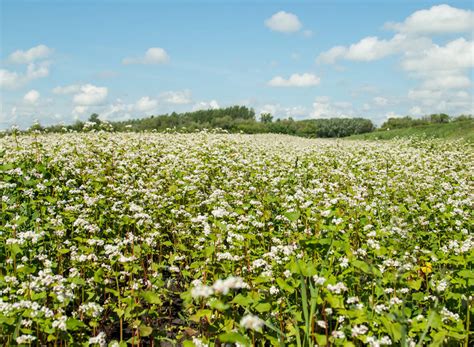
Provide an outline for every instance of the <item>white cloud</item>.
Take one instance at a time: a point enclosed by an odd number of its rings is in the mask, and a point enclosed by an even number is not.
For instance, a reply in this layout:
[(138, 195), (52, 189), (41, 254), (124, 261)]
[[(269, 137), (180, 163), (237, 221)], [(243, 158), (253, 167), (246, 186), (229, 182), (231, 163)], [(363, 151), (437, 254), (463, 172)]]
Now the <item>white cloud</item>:
[(302, 33), (303, 36), (307, 38), (309, 38), (313, 37), (313, 33), (314, 34), (312, 30), (304, 30)]
[(420, 101), (426, 104), (427, 105), (431, 105), (441, 98), (442, 94), (442, 91), (438, 90), (424, 89), (412, 89), (408, 91), (408, 98), (413, 100)]
[(90, 108), (87, 106), (75, 106), (73, 110), (73, 114), (76, 118), (81, 115), (85, 113)]
[(311, 118), (330, 118), (353, 117), (355, 113), (350, 102), (331, 102), (330, 98), (326, 96), (321, 96), (316, 98), (312, 105), (313, 108), (311, 114), (310, 113)]
[(449, 42), (444, 46), (440, 46), (433, 44), (429, 49), (425, 49), (419, 53), (414, 52), (402, 60), (402, 67), (408, 71), (432, 73), (434, 71), (441, 71), (465, 69), (474, 67), (474, 41), (468, 41), (463, 38), (459, 38)]
[(269, 18), (265, 21), (265, 25), (272, 30), (285, 33), (291, 33), (299, 31), (303, 27), (297, 16), (291, 13), (283, 11), (281, 11), (274, 14)]
[(158, 47), (153, 47), (148, 49), (143, 57), (132, 57), (123, 59), (123, 64), (162, 64), (166, 63), (170, 60), (169, 56), (166, 51), (162, 48)]
[[(474, 113), (474, 97), (473, 99), (472, 94), (463, 90), (451, 90), (447, 89), (443, 90), (439, 89), (438, 90), (426, 89), (413, 89), (408, 92), (408, 98), (416, 102), (415, 107), (423, 108), (423, 112), (418, 112), (425, 114), (440, 112), (454, 115), (457, 114), (470, 114)], [(412, 109), (409, 111), (416, 115), (415, 113), (416, 109)]]
[(18, 50), (14, 52), (10, 55), (8, 59), (11, 63), (22, 64), (28, 64), (33, 62), (37, 60), (44, 59), (50, 56), (53, 50), (42, 44), (37, 46), (33, 47), (26, 51)]
[(220, 107), (217, 101), (215, 100), (208, 101), (210, 102), (202, 101), (197, 103), (193, 106), (192, 111), (202, 110), (215, 109), (219, 109)]
[(38, 91), (34, 90), (31, 90), (25, 94), (23, 98), (24, 101), (30, 104), (34, 104), (38, 101), (40, 97), (40, 93)]
[(423, 83), (421, 87), (425, 89), (456, 89), (469, 88), (471, 85), (471, 80), (467, 76), (461, 75), (445, 75), (441, 74), (438, 76), (428, 77)]
[(191, 91), (187, 90), (182, 90), (184, 91), (168, 91), (161, 94), (160, 97), (161, 100), (166, 103), (179, 105), (190, 104), (192, 101)]
[(421, 107), (417, 106), (413, 106), (413, 107), (409, 109), (409, 114), (415, 116), (419, 116), (423, 115), (423, 111), (422, 111)]
[(44, 62), (34, 63), (30, 63), (27, 67), (26, 72), (20, 73), (12, 71), (5, 69), (0, 69), (0, 88), (13, 89), (18, 88), (28, 83), (33, 80), (46, 77), (49, 75), (49, 62), (45, 61)]
[(393, 111), (391, 111), (387, 113), (386, 112), (385, 116), (387, 120), (390, 118), (399, 118), (404, 117), (404, 116)]
[(285, 107), (279, 104), (265, 104), (258, 110), (257, 114), (268, 113), (275, 117), (282, 118), (289, 118), (287, 117), (300, 118), (305, 116), (309, 113), (306, 108), (302, 106)]
[(319, 63), (330, 64), (334, 64), (336, 61), (338, 59), (345, 56), (346, 52), (347, 52), (347, 48), (343, 46), (337, 46), (333, 47), (327, 51), (323, 52), (317, 57), (316, 61)]
[(137, 110), (141, 112), (146, 112), (154, 110), (158, 105), (158, 101), (150, 98), (151, 97), (146, 96), (141, 98), (136, 102), (135, 106), (136, 110)]
[(466, 10), (455, 8), (445, 4), (433, 6), (429, 9), (425, 9), (417, 11), (412, 14), (402, 23), (387, 23), (385, 27), (401, 32), (412, 34), (435, 34), (448, 33), (473, 32), (474, 28), (474, 12), (470, 10)]
[[(370, 36), (348, 46), (335, 46), (317, 56), (317, 62), (321, 63), (334, 64), (340, 59), (369, 62), (389, 56), (398, 55), (401, 69), (407, 73), (409, 77), (420, 80), (420, 86), (408, 91), (408, 100), (416, 100), (417, 106), (421, 105), (432, 108), (429, 112), (437, 111), (455, 114), (472, 110), (474, 101), (472, 97), (472, 83), (470, 75), (474, 66), (474, 42), (471, 35), (468, 39), (461, 37), (456, 38), (442, 44), (435, 43), (434, 36), (439, 34), (450, 33), (474, 32), (474, 12), (470, 10), (457, 9), (446, 5), (438, 5), (425, 10), (416, 11), (401, 23), (390, 23), (385, 26), (397, 31), (395, 35), (388, 39), (381, 39), (375, 36)], [(463, 99), (458, 95), (471, 94), (470, 101)]]
[(431, 40), (427, 38), (409, 37), (403, 34), (397, 34), (389, 40), (380, 39), (374, 36), (370, 36), (362, 39), (358, 42), (347, 47), (341, 46), (337, 46), (333, 47), (327, 51), (323, 52), (317, 57), (316, 61), (320, 63), (333, 64), (339, 59), (368, 62), (378, 60), (391, 55), (404, 52), (409, 52), (414, 49), (421, 50), (431, 46)]
[(320, 78), (313, 74), (307, 73), (301, 74), (293, 74), (287, 79), (280, 76), (277, 76), (271, 79), (268, 83), (269, 86), (276, 87), (309, 87), (318, 85), (320, 82)]
[(81, 86), (79, 85), (73, 84), (75, 85), (59, 86), (55, 87), (52, 91), (54, 94), (63, 95), (76, 93), (81, 90)]
[(20, 83), (21, 77), (18, 73), (4, 69), (0, 69), (0, 87), (5, 88), (13, 88), (17, 87)]
[(386, 106), (388, 103), (388, 99), (387, 99), (383, 97), (377, 96), (378, 97), (374, 97), (373, 100), (375, 104), (375, 105), (380, 106)]
[(86, 106), (99, 105), (103, 103), (107, 97), (108, 93), (108, 89), (105, 87), (98, 87), (91, 84), (87, 84), (81, 86), (77, 94), (75, 94), (73, 98), (73, 102), (77, 105), (82, 106)]
[[(466, 32), (473, 32), (474, 28), (474, 11), (459, 9), (446, 5), (438, 5), (426, 10), (421, 10), (414, 13), (410, 16), (402, 23), (389, 23), (385, 25), (397, 31), (397, 33), (390, 40), (380, 39), (375, 36), (366, 37), (358, 42), (346, 47), (344, 46), (336, 46), (320, 54), (317, 59), (318, 62), (333, 64), (338, 59), (344, 59), (358, 61), (371, 61), (380, 59), (393, 54), (404, 53), (407, 57), (407, 70), (411, 64), (415, 65), (421, 52), (427, 51), (440, 50), (436, 54), (438, 61), (445, 60), (450, 60), (451, 56), (437, 46), (433, 44), (428, 35), (445, 33)], [(471, 63), (473, 51), (471, 46), (466, 45), (466, 40), (461, 38), (452, 42), (451, 47), (446, 47), (448, 51), (456, 49), (460, 49), (464, 58), (466, 51), (470, 49)], [(422, 36), (413, 34), (423, 34)]]

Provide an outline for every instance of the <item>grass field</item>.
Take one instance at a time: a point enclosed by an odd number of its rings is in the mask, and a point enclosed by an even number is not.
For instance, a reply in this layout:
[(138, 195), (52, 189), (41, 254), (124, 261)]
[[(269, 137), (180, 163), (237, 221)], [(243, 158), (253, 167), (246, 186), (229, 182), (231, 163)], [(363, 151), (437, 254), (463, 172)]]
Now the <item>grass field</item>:
[(461, 139), (474, 144), (474, 120), (470, 120), (468, 121), (464, 121), (442, 124), (435, 124), (419, 126), (408, 128), (389, 130), (381, 130), (369, 133), (351, 136), (350, 139), (367, 140), (374, 140), (378, 139), (383, 140), (387, 140), (397, 138), (422, 138), (443, 139), (454, 140)]
[(461, 142), (405, 141), (401, 140), (382, 142), (334, 140), (314, 140), (278, 135), (86, 133), (5, 137), (0, 140), (2, 206), (0, 240), (0, 345), (108, 346), (347, 346), (472, 346), (474, 274), (473, 203), (473, 150)]

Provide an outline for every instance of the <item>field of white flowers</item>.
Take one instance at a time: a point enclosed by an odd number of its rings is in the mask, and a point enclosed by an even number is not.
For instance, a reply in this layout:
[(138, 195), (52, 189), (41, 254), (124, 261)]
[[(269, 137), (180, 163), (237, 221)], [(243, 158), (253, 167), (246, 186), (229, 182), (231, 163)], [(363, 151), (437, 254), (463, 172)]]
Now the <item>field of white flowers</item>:
[(165, 343), (189, 346), (271, 345), (280, 346), (413, 346), (436, 345), (468, 346), (473, 344), (474, 241), (472, 225), (474, 150), (464, 144), (421, 141), (365, 142), (305, 139), (276, 135), (84, 133), (76, 134), (9, 136), (0, 139), (0, 186), (2, 198), (0, 237), (0, 345), (43, 345), (158, 346)]

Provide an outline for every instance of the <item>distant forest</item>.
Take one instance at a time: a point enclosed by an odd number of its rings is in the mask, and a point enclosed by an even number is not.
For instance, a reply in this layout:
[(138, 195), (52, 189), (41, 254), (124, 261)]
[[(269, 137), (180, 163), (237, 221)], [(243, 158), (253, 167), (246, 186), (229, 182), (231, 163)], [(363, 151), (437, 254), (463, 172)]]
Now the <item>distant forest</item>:
[(86, 122), (78, 121), (71, 125), (56, 125), (44, 127), (37, 123), (28, 130), (38, 130), (50, 132), (89, 131), (93, 129), (98, 130), (105, 130), (121, 132), (126, 131), (154, 131), (163, 132), (167, 131), (188, 132), (193, 132), (205, 129), (221, 129), (231, 133), (245, 133), (249, 134), (262, 133), (273, 133), (286, 134), (307, 137), (317, 137), (321, 138), (346, 137), (351, 135), (367, 133), (375, 130), (381, 130), (394, 129), (436, 123), (446, 123), (454, 121), (472, 119), (470, 115), (464, 115), (454, 118), (446, 114), (434, 114), (418, 119), (414, 119), (408, 116), (400, 118), (390, 118), (378, 129), (374, 125), (371, 120), (363, 118), (338, 118), (295, 120), (291, 118), (283, 119), (274, 119), (270, 113), (263, 113), (257, 118), (254, 110), (245, 106), (234, 106), (226, 108), (203, 110), (181, 113), (173, 113), (123, 121), (108, 122), (101, 120), (99, 114), (92, 114)]

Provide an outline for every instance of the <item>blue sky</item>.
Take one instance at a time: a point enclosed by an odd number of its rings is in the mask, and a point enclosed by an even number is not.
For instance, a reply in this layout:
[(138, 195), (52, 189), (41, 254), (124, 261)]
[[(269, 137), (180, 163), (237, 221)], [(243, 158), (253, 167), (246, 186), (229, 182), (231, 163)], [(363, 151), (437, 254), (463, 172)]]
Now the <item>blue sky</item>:
[(22, 1), (1, 0), (0, 91), (0, 129), (15, 124), (25, 128), (37, 120), (44, 124), (85, 120), (95, 111), (108, 121), (142, 117), (149, 115), (242, 104), (252, 107), (258, 112), (270, 112), (277, 118), (367, 117), (379, 124), (389, 117), (409, 114), (415, 116), (438, 112), (453, 114), (473, 113), (474, 15), (472, 1), (435, 2), (431, 1), (116, 1)]

